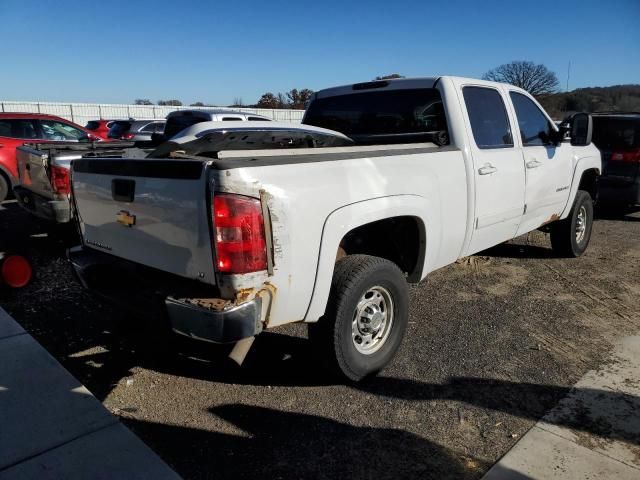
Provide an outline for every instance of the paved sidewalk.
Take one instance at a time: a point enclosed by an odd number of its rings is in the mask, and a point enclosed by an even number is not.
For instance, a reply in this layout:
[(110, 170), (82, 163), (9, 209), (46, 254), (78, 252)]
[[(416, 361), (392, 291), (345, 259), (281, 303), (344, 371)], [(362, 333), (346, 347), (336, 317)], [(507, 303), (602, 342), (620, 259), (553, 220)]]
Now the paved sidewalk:
[(0, 480), (27, 479), (85, 479), (180, 479), (158, 456), (108, 412), (96, 398), (73, 377), (0, 307)]
[(571, 394), (564, 399), (539, 422), (485, 475), (484, 480), (523, 479), (599, 479), (640, 480), (640, 336), (627, 337), (617, 347), (609, 364), (599, 370), (587, 373), (575, 386)]

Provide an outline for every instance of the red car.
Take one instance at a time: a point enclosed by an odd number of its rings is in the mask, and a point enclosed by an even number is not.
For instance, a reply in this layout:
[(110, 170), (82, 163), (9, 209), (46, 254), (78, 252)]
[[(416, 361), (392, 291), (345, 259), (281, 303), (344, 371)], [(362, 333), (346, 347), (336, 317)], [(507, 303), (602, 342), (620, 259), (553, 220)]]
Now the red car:
[(0, 202), (7, 197), (18, 177), (16, 157), (16, 148), (25, 143), (36, 143), (57, 141), (70, 142), (101, 140), (98, 136), (80, 126), (62, 118), (53, 115), (26, 113), (0, 113)]
[(85, 125), (85, 129), (89, 130), (93, 134), (105, 140), (109, 140), (108, 134), (111, 127), (116, 120), (114, 119), (109, 120), (105, 119), (101, 119), (97, 120), (91, 120)]

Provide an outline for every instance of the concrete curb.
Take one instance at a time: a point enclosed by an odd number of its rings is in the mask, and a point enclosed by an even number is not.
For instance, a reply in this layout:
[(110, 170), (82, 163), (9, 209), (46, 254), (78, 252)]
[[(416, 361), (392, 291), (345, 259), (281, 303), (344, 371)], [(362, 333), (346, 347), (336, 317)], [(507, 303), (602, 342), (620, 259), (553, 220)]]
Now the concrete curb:
[(623, 480), (640, 479), (640, 384), (640, 336), (626, 337), (616, 346), (610, 362), (599, 370), (588, 372), (574, 387), (573, 391), (548, 413), (484, 476), (484, 480), (515, 480), (535, 478), (562, 479), (613, 478)]
[(176, 479), (180, 478), (148, 447), (127, 429), (81, 384), (67, 371), (16, 322), (0, 307), (0, 480), (15, 479), (85, 478), (104, 479), (120, 478), (137, 479)]

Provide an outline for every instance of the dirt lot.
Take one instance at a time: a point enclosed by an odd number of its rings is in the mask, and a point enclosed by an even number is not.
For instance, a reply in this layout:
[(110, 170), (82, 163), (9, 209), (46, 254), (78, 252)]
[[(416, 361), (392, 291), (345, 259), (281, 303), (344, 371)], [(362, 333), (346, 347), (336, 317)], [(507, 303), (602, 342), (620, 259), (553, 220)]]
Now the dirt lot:
[(180, 474), (187, 478), (443, 478), (478, 478), (587, 371), (600, 365), (615, 339), (640, 332), (640, 213), (597, 220), (588, 253), (580, 259), (555, 259), (544, 234), (536, 232), (433, 273), (426, 283), (411, 288), (411, 314), (408, 335), (398, 358), (381, 376), (358, 386), (337, 385), (327, 379), (306, 346), (306, 329), (299, 324), (259, 336), (243, 369), (230, 368), (221, 349), (178, 340), (173, 354), (157, 352), (147, 325), (81, 291), (64, 259), (64, 245), (10, 202), (0, 206), (0, 252), (10, 243), (32, 257), (38, 277), (28, 288), (14, 292), (0, 286), (0, 303), (66, 367)]

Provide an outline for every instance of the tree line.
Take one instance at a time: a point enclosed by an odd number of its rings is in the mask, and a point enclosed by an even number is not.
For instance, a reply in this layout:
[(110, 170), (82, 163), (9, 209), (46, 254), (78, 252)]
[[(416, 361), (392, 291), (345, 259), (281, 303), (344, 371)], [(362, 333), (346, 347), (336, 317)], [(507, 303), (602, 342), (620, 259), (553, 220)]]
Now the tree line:
[[(640, 111), (640, 85), (636, 84), (601, 87), (580, 88), (569, 92), (561, 92), (559, 82), (555, 73), (542, 64), (519, 60), (504, 64), (486, 72), (482, 79), (512, 84), (526, 90), (538, 99), (552, 117), (561, 118), (567, 113), (579, 111), (589, 112), (602, 111)], [(309, 88), (299, 89), (295, 88), (284, 93), (265, 92), (255, 104), (244, 104), (241, 98), (235, 98), (232, 107), (247, 107), (277, 109), (304, 109), (314, 92)], [(165, 106), (183, 106), (180, 100), (172, 100), (159, 100), (156, 105)], [(397, 73), (379, 76), (373, 80), (405, 78)], [(149, 99), (135, 99), (135, 105), (154, 105)], [(189, 105), (198, 107), (211, 106), (202, 102), (195, 102)]]
[[(295, 88), (284, 93), (277, 93), (267, 92), (261, 96), (255, 104), (244, 104), (242, 98), (236, 97), (231, 107), (267, 108), (268, 109), (296, 109), (303, 110), (313, 94), (313, 90), (307, 88), (301, 89)], [(158, 100), (156, 104), (159, 106), (183, 106), (184, 104), (180, 100), (174, 99), (172, 100)], [(154, 105), (154, 103), (148, 99), (135, 99), (134, 105)], [(218, 106), (197, 101), (188, 105), (196, 107), (211, 107)]]

